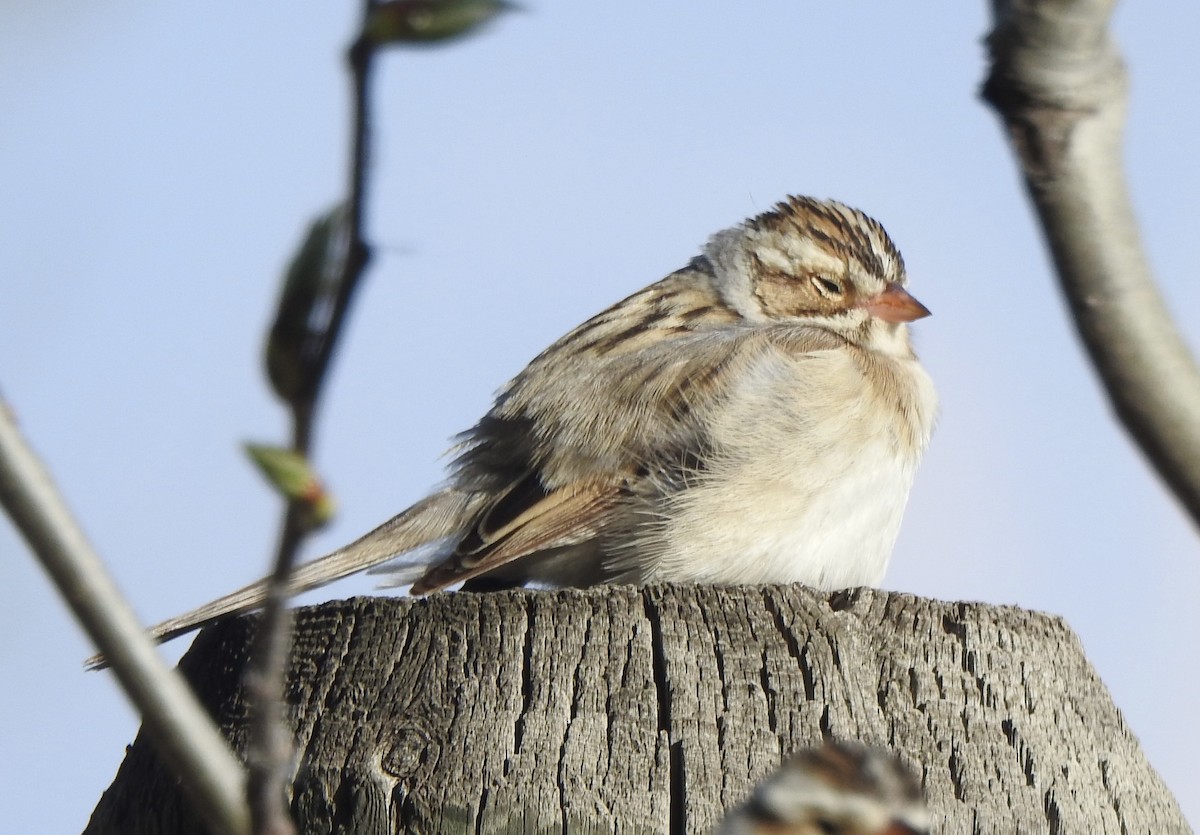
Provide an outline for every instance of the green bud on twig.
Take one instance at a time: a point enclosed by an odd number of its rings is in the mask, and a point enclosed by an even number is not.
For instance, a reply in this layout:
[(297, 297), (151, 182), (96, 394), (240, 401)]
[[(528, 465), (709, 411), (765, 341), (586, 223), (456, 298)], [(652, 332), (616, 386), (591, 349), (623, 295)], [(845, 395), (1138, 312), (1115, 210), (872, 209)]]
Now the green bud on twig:
[(298, 504), (303, 511), (304, 528), (311, 530), (321, 527), (333, 517), (336, 507), (333, 497), (327, 492), (304, 456), (291, 450), (273, 446), (246, 442), (243, 446), (248, 455), (274, 489), (289, 501)]

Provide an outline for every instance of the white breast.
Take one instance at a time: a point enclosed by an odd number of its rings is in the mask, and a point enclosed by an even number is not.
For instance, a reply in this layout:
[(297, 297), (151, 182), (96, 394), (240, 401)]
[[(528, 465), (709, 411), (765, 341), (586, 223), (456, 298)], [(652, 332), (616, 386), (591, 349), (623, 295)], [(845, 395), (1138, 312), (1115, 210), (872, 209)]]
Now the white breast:
[(929, 378), (914, 360), (886, 360), (915, 408), (900, 408), (865, 376), (848, 351), (832, 350), (796, 357), (771, 350), (756, 358), (712, 420), (713, 459), (696, 484), (665, 501), (658, 530), (638, 548), (647, 555), (644, 579), (720, 583), (798, 582), (824, 589), (877, 584), (882, 580), (899, 528), (915, 469), (931, 428), (935, 398)]

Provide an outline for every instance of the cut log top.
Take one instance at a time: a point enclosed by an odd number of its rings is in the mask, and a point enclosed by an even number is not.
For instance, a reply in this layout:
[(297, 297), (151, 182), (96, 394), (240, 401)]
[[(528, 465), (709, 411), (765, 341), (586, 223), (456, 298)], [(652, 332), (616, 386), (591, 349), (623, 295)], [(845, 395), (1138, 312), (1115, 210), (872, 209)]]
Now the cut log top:
[[(299, 754), (291, 801), (301, 832), (393, 833), (536, 832), (705, 833), (787, 754), (830, 735), (894, 750), (922, 776), (937, 833), (1189, 833), (1180, 810), (1138, 746), (1070, 629), (1058, 618), (1014, 608), (937, 601), (869, 590), (825, 594), (798, 586), (730, 587), (659, 586), (435, 595), (426, 599), (358, 598), (298, 609), (287, 700)], [(94, 813), (87, 833), (190, 833), (203, 831), (141, 734)], [(180, 666), (240, 751), (244, 742), (246, 709), (239, 681), (255, 619), (230, 620), (203, 631)]]

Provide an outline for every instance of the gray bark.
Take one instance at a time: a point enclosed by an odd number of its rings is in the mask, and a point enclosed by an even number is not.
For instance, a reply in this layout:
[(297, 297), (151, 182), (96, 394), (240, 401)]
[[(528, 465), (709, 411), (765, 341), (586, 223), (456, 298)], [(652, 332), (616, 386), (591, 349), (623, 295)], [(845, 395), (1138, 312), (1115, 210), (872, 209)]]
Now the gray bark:
[(1176, 326), (1159, 291), (1143, 247), (1124, 174), (1122, 147), (1128, 81), (1121, 55), (1107, 28), (1116, 0), (992, 0), (995, 27), (986, 39), (993, 64), (982, 94), (1002, 118), (1039, 220), (1077, 331), (1103, 383), (1116, 415), (1194, 520), (1200, 526), (1200, 371)]
[[(298, 610), (286, 701), (298, 750), (291, 805), (301, 833), (477, 832), (705, 833), (790, 751), (819, 742), (824, 733), (893, 749), (921, 774), (939, 833), (1188, 833), (1178, 805), (1148, 763), (1072, 632), (1059, 618), (1012, 608), (936, 601), (876, 591), (825, 594), (799, 587), (665, 587), (438, 595), (423, 599), (359, 598)], [(94, 813), (86, 833), (194, 833), (204, 829), (146, 742), (140, 736)], [(245, 743), (245, 705), (239, 680), (255, 619), (241, 618), (205, 629), (180, 666), (240, 751)]]

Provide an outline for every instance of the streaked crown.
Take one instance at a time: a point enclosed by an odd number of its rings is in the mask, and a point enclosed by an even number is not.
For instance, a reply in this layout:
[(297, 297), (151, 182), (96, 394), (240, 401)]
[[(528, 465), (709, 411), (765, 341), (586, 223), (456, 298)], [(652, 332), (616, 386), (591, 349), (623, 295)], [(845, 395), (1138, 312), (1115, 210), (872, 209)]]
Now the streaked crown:
[(770, 210), (732, 228), (712, 237), (705, 252), (716, 269), (719, 286), (728, 303), (753, 322), (791, 318), (862, 319), (862, 305), (891, 286), (903, 287), (907, 282), (903, 259), (883, 227), (871, 217), (842, 203), (792, 195)]

